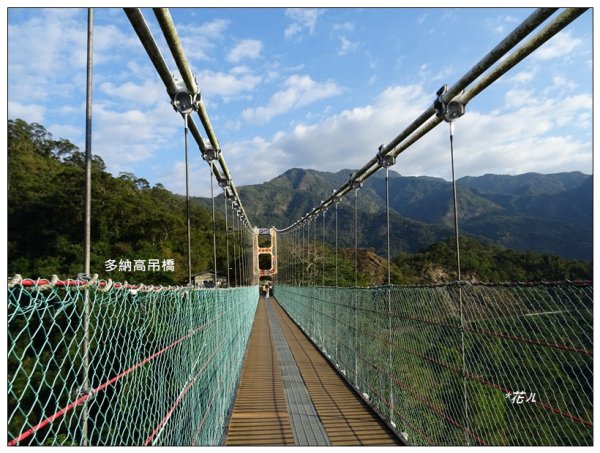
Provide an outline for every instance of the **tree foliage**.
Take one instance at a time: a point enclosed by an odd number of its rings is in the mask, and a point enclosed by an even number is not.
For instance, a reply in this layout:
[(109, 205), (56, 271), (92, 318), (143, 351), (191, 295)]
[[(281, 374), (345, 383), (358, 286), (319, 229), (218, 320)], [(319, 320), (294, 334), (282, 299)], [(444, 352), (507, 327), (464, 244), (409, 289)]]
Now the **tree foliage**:
[[(84, 205), (84, 154), (68, 140), (62, 139), (55, 140), (43, 126), (18, 119), (8, 121), (8, 273), (32, 277), (73, 276), (83, 271)], [(91, 271), (103, 278), (155, 284), (174, 284), (187, 282), (185, 199), (166, 190), (162, 184), (151, 186), (148, 181), (131, 173), (121, 173), (117, 178), (106, 172), (103, 160), (98, 156), (92, 156), (92, 190)], [(192, 204), (191, 209), (192, 241), (192, 272), (200, 272), (212, 267), (212, 224), (210, 211)], [(175, 271), (146, 272), (106, 271), (105, 262), (111, 258), (117, 265), (120, 260), (156, 260), (171, 259), (175, 260)], [(226, 259), (224, 218), (217, 218), (217, 267), (224, 270)]]
[[(83, 270), (84, 155), (74, 144), (63, 138), (56, 140), (42, 125), (17, 119), (8, 121), (8, 273), (37, 277), (48, 277), (52, 275), (73, 276)], [(100, 156), (92, 156), (92, 233), (91, 270), (102, 278), (161, 284), (185, 283), (187, 274), (185, 200), (165, 189), (161, 183), (151, 186), (148, 180), (124, 171), (114, 178), (107, 170)], [(462, 278), (483, 281), (528, 281), (535, 280), (592, 279), (592, 264), (531, 252), (520, 252), (482, 243), (469, 237), (461, 237)], [(407, 250), (405, 242), (434, 244), (415, 253), (401, 253), (392, 261), (391, 280), (393, 284), (427, 283), (454, 280), (456, 276), (456, 257), (452, 240), (439, 242), (440, 230), (421, 235), (424, 230), (403, 227), (401, 238), (395, 233), (399, 226), (392, 225), (392, 250)], [(199, 272), (212, 268), (212, 224), (209, 210), (200, 203), (191, 203), (192, 242), (192, 271)], [(305, 280), (328, 285), (335, 285), (335, 254), (332, 246), (321, 244), (312, 264), (304, 257), (306, 271)], [(386, 282), (385, 261), (377, 256), (374, 246), (372, 250), (360, 250), (358, 260), (358, 285), (380, 285)], [(143, 272), (105, 271), (105, 262), (110, 259), (118, 264), (120, 260), (175, 259), (175, 272)], [(338, 285), (352, 287), (355, 283), (354, 249), (342, 250), (350, 244), (340, 243), (338, 262)], [(221, 216), (217, 221), (217, 268), (225, 270), (227, 259), (224, 220)], [(384, 237), (385, 231), (378, 231), (376, 225), (383, 224), (382, 215), (375, 214), (362, 219), (375, 234), (360, 236), (359, 243), (364, 247), (373, 247), (367, 238)], [(343, 212), (340, 216), (340, 237), (353, 237), (343, 232), (352, 227), (352, 219)], [(230, 232), (230, 267), (234, 267), (233, 256), (233, 236)], [(270, 203), (273, 212), (277, 212), (279, 207)], [(334, 222), (331, 214), (326, 221)]]
[[(574, 280), (592, 280), (593, 265), (588, 262), (564, 259), (557, 256), (546, 255), (530, 251), (524, 252), (507, 249), (485, 243), (464, 235), (460, 238), (461, 266), (461, 279), (466, 280), (488, 282)], [(404, 283), (437, 283), (456, 279), (456, 251), (454, 238), (434, 244), (414, 254), (401, 253), (393, 261), (402, 273)]]

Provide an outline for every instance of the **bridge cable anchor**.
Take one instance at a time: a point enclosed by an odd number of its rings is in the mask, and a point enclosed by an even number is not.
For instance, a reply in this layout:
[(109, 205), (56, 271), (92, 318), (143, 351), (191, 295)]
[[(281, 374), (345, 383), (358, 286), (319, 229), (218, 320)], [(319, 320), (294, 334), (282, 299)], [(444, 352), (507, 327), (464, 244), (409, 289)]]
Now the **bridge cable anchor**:
[(448, 102), (443, 99), (448, 90), (448, 85), (444, 84), (436, 93), (437, 97), (433, 104), (433, 107), (436, 111), (436, 116), (442, 118), (445, 122), (451, 123), (465, 114), (465, 104), (460, 101), (458, 96)]
[(221, 149), (215, 149), (212, 145), (208, 140), (203, 141), (205, 145), (205, 149), (202, 155), (203, 159), (207, 162), (209, 163), (215, 160), (219, 159), (221, 153)]
[(350, 187), (355, 190), (359, 190), (362, 186), (363, 185), (363, 181), (362, 180), (354, 179), (356, 173), (352, 173), (350, 176), (349, 183)]
[(380, 167), (386, 168), (392, 166), (396, 163), (396, 156), (395, 156), (391, 154), (384, 154), (384, 146), (382, 143), (378, 149), (377, 157), (378, 163), (382, 166)]
[(200, 92), (192, 93), (189, 92), (183, 80), (178, 80), (174, 75), (173, 78), (177, 91), (174, 93), (171, 104), (176, 111), (184, 115), (189, 115), (194, 111), (198, 111), (201, 100), (201, 96)]

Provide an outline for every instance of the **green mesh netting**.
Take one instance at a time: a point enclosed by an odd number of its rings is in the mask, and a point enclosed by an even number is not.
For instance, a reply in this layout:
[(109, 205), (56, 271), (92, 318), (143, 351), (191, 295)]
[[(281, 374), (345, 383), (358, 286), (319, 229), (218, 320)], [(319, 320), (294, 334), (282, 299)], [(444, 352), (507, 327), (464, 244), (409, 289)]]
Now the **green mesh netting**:
[(105, 292), (93, 286), (88, 290), (89, 310), (89, 393), (85, 388), (84, 345), (85, 339), (83, 318), (86, 290), (76, 287), (41, 289), (16, 285), (8, 289), (8, 444), (28, 445), (216, 445), (221, 442), (227, 418), (235, 393), (258, 299), (257, 286), (214, 290), (194, 290), (183, 288), (152, 290), (134, 290), (114, 287)]
[[(276, 286), (276, 297), (285, 309), (340, 371), (354, 384), (373, 407), (414, 445), (593, 445), (592, 285), (565, 284), (542, 285), (447, 285), (426, 287), (350, 288)], [(462, 297), (464, 330), (460, 326), (460, 301)]]

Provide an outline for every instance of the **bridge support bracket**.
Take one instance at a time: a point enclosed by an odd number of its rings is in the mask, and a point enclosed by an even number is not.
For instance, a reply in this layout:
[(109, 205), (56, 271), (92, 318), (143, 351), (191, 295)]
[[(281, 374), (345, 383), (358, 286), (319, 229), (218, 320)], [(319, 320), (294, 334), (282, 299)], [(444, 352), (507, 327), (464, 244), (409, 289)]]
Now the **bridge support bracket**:
[(445, 101), (444, 96), (448, 90), (448, 85), (444, 84), (436, 93), (437, 97), (432, 107), (436, 110), (436, 116), (443, 118), (443, 120), (450, 123), (464, 115), (466, 104), (460, 101), (460, 95), (449, 101), (450, 102)]
[(384, 154), (384, 150), (385, 148), (383, 144), (379, 147), (377, 155), (378, 164), (379, 163), (381, 167), (386, 168), (392, 166), (396, 163), (396, 156), (395, 156), (391, 154)]

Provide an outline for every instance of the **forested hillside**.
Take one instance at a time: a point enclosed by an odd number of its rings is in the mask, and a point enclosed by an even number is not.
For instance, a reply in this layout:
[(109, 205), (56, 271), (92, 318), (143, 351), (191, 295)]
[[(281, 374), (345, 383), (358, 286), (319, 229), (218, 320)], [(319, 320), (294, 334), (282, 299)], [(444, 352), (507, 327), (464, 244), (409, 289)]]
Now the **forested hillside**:
[[(18, 120), (8, 122), (8, 275), (19, 273), (25, 277), (74, 276), (83, 271), (83, 251), (84, 155), (75, 145), (64, 139), (55, 140), (43, 126)], [(173, 284), (186, 282), (187, 278), (185, 202), (159, 184), (152, 186), (144, 179), (129, 173), (122, 173), (116, 178), (106, 172), (104, 163), (100, 157), (93, 156), (91, 269), (101, 277), (121, 281)], [(191, 212), (193, 258), (192, 270), (197, 273), (212, 267), (212, 224), (209, 211), (199, 206), (193, 206)], [(117, 265), (120, 260), (141, 260), (158, 259), (161, 263), (161, 271), (105, 271), (105, 260), (114, 259)], [(220, 267), (224, 269), (225, 243), (221, 238), (218, 242)], [(162, 259), (174, 259), (174, 271), (162, 271)], [(225, 227), (219, 218), (218, 232), (222, 236)]]
[[(55, 140), (43, 126), (18, 120), (8, 122), (8, 273), (31, 277), (73, 277), (83, 270), (83, 218), (84, 156), (76, 146), (64, 139)], [(145, 180), (127, 172), (115, 177), (108, 173), (101, 158), (94, 155), (92, 195), (92, 272), (113, 280), (159, 284), (179, 284), (187, 282), (185, 202), (181, 196), (171, 193), (160, 184), (152, 186)], [(451, 228), (443, 223), (433, 224), (404, 217), (394, 211), (391, 226), (393, 247), (392, 284), (407, 284), (450, 281), (455, 279), (455, 260)], [(518, 252), (464, 236), (463, 241), (463, 278), (481, 281), (591, 279), (592, 264), (531, 252)], [(263, 227), (273, 223), (281, 226), (307, 211), (335, 186), (347, 180), (348, 171), (337, 172), (330, 178), (317, 172), (294, 169), (263, 185), (240, 187), (240, 193), (251, 219)], [(358, 285), (380, 285), (386, 282), (387, 264), (380, 249), (386, 233), (379, 189), (382, 179), (376, 178), (359, 196), (360, 223), (364, 228), (359, 232)], [(212, 268), (212, 225), (210, 213), (199, 200), (192, 208), (192, 272), (196, 273)], [(341, 286), (352, 286), (355, 282), (353, 236), (353, 205), (347, 202), (339, 208), (340, 242), (338, 258), (338, 281)], [(333, 234), (330, 229), (324, 245), (319, 242), (319, 251), (305, 283), (335, 285), (335, 253), (331, 245)], [(106, 271), (105, 264), (110, 258), (117, 263), (122, 260), (174, 259), (174, 271)], [(407, 199), (427, 198), (437, 185), (448, 183), (434, 178), (422, 178), (420, 191), (408, 191), (414, 181), (394, 175), (395, 182), (405, 184), (402, 193)], [(225, 269), (226, 258), (223, 215), (217, 214), (217, 268)], [(570, 189), (583, 198), (587, 191), (588, 178), (581, 186)], [(482, 212), (496, 209), (497, 202), (489, 201), (479, 205)], [(557, 196), (569, 201), (569, 191), (559, 190)], [(331, 209), (326, 220), (332, 228), (333, 216)], [(425, 204), (431, 207), (433, 218), (437, 215), (432, 202)], [(280, 268), (286, 265), (283, 254), (280, 258)], [(322, 275), (324, 259), (326, 275)]]
[[(457, 181), (460, 228), (463, 233), (506, 248), (561, 256), (568, 259), (579, 259), (591, 262), (593, 257), (593, 177), (577, 172), (546, 175), (531, 173), (516, 176), (494, 175), (461, 178)], [(390, 170), (390, 209), (392, 256), (402, 252), (413, 253), (452, 236), (453, 219), (451, 183), (440, 178), (426, 177), (406, 177)], [(351, 171), (347, 170), (332, 173), (294, 168), (263, 184), (244, 186), (240, 189), (240, 195), (251, 216), (251, 221), (263, 226), (285, 227), (309, 211), (349, 178)], [(358, 194), (359, 224), (359, 246), (373, 249), (380, 255), (385, 254), (385, 187), (382, 173), (378, 172), (366, 182)], [(353, 245), (354, 195), (350, 192), (339, 205), (340, 227), (342, 246)], [(326, 222), (333, 228), (331, 209)], [(199, 204), (207, 205), (207, 199), (198, 199)]]

